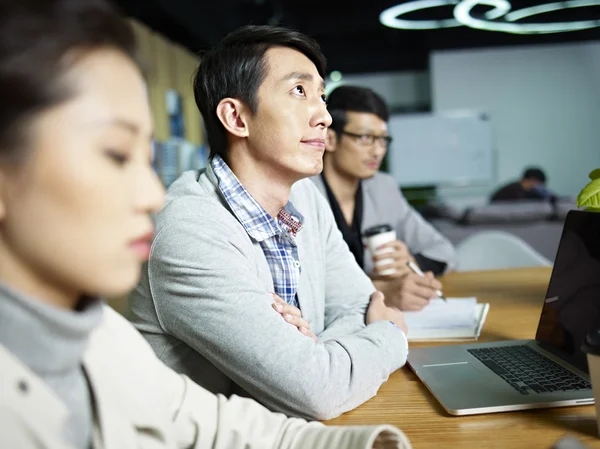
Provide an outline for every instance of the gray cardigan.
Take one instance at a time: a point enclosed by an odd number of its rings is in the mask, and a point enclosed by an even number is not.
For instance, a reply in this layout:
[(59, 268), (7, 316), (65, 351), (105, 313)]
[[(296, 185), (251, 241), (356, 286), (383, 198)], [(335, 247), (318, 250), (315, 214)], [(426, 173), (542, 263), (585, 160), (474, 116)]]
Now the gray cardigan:
[(272, 309), (273, 282), (267, 262), (259, 244), (251, 239), (226, 205), (218, 190), (215, 176), (210, 166), (204, 173), (187, 172), (170, 187), (165, 207), (156, 220), (157, 231), (149, 263), (144, 267), (140, 284), (129, 298), (128, 313), (130, 319), (166, 364), (189, 377), (212, 392), (227, 394), (245, 392), (274, 410), (313, 419), (329, 419), (356, 407), (373, 396), (390, 374), (405, 363), (408, 350), (405, 334), (389, 322), (380, 321), (364, 326), (365, 312), (374, 286), (355, 261), (337, 228), (328, 204), (309, 180), (298, 181), (293, 187), (290, 200), (304, 216), (303, 228), (297, 236), (301, 269), (298, 296), (303, 315), (319, 338), (318, 344), (302, 334)]
[[(401, 192), (393, 177), (379, 171), (374, 177), (362, 181), (363, 215), (361, 231), (380, 224), (389, 224), (396, 229), (397, 238), (405, 243), (413, 254), (421, 254), (427, 258), (446, 263), (446, 271), (456, 266), (456, 256), (454, 246), (443, 236), (416, 211), (409, 204)], [(364, 261), (365, 272), (372, 273), (373, 267), (371, 256), (365, 248)], [(326, 197), (325, 187), (320, 176), (310, 178), (320, 191)]]

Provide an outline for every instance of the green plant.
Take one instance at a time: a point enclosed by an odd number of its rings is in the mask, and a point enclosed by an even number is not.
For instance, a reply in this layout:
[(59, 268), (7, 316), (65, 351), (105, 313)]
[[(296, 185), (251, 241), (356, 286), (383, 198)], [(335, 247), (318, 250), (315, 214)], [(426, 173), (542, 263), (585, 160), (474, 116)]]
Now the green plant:
[(577, 201), (578, 207), (585, 207), (585, 209), (596, 212), (600, 212), (600, 167), (590, 172), (589, 176), (591, 180), (582, 190), (578, 196)]

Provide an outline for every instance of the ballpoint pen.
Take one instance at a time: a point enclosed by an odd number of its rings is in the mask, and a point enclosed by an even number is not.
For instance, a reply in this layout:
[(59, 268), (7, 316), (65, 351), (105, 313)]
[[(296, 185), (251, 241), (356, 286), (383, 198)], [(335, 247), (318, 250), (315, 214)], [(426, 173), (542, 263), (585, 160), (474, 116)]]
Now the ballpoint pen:
[[(426, 276), (424, 274), (418, 266), (411, 261), (408, 261), (407, 266), (414, 272), (418, 275), (422, 277)], [(437, 289), (435, 292), (438, 296), (446, 302), (447, 302), (447, 300), (443, 294), (441, 290)]]

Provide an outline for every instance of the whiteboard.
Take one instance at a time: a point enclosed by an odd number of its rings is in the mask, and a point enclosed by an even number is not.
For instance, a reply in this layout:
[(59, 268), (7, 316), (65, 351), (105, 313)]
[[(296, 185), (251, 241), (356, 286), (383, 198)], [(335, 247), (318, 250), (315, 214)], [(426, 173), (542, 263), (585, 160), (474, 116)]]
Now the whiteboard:
[(400, 186), (447, 185), (476, 185), (489, 184), (494, 181), (494, 148), (490, 118), (482, 113), (469, 112), (465, 113), (434, 114), (428, 113), (400, 115), (392, 115), (389, 121), (389, 131), (393, 139), (388, 152), (388, 170)]

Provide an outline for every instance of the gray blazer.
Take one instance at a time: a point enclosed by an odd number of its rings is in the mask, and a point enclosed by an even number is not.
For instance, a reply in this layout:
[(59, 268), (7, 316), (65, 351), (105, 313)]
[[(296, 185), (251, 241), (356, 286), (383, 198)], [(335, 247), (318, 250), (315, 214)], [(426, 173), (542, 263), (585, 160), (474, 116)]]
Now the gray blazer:
[[(443, 236), (416, 211), (410, 206), (398, 187), (393, 177), (383, 172), (379, 172), (373, 177), (362, 181), (363, 207), (362, 232), (372, 226), (382, 224), (389, 224), (396, 228), (397, 238), (405, 243), (413, 254), (420, 254), (424, 256), (447, 264), (446, 270), (454, 268), (456, 264), (456, 256), (454, 246)], [(365, 270), (369, 275), (373, 269), (372, 258), (365, 248), (364, 260)], [(326, 198), (325, 186), (320, 176), (310, 178)]]
[(223, 394), (240, 393), (238, 386), (271, 409), (293, 415), (316, 419), (329, 419), (356, 407), (373, 396), (390, 374), (405, 363), (407, 355), (407, 341), (403, 332), (387, 321), (379, 321), (365, 327), (365, 312), (374, 286), (356, 263), (336, 226), (332, 213), (326, 201), (309, 180), (298, 181), (293, 187), (290, 200), (305, 218), (297, 239), (301, 269), (298, 296), (303, 315), (319, 338), (318, 344), (302, 334), (272, 309), (273, 280), (260, 244), (251, 239), (221, 197), (214, 174), (210, 166), (205, 173), (187, 172), (170, 187), (165, 207), (156, 219), (157, 230), (149, 263), (144, 267), (140, 283), (129, 299), (128, 316), (164, 362), (210, 391)]

